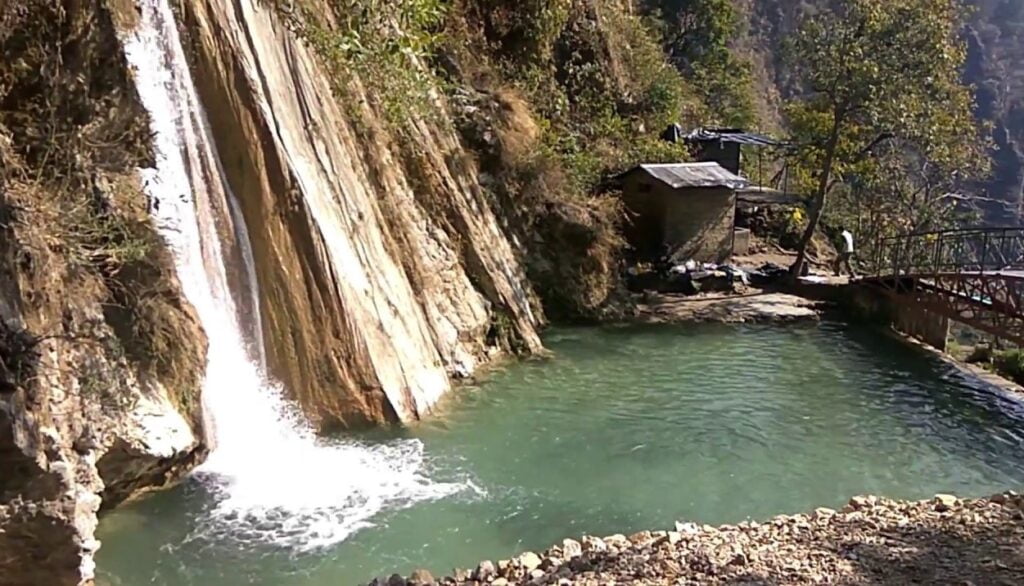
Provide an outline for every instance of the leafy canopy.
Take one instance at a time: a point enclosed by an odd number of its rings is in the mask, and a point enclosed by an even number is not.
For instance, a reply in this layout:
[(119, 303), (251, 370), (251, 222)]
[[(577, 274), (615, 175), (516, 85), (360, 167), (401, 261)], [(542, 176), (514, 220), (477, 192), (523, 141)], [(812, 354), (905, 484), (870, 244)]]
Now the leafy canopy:
[(670, 60), (696, 88), (720, 124), (738, 127), (748, 127), (756, 122), (752, 92), (753, 79), (750, 63), (736, 54), (730, 46), (739, 33), (740, 21), (733, 0), (647, 0), (654, 20), (663, 37), (664, 46)]
[[(960, 81), (966, 53), (959, 35), (966, 13), (959, 0), (839, 0), (832, 9), (806, 19), (790, 46), (790, 57), (803, 86), (804, 95), (788, 104), (787, 112), (798, 150), (796, 175), (813, 197), (809, 226), (802, 243), (798, 265), (802, 265), (804, 253), (819, 220), (828, 195), (838, 184), (877, 176), (885, 156), (914, 156), (949, 177), (978, 175), (985, 167), (984, 150), (973, 114), (972, 91)], [(899, 143), (902, 153), (880, 147)]]

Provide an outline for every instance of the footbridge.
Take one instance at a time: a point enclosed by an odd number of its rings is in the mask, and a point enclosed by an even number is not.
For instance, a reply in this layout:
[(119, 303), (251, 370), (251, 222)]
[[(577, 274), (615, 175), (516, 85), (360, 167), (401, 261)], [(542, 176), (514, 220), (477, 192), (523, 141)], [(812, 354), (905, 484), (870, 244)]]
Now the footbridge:
[(867, 264), (868, 272), (860, 280), (863, 284), (881, 289), (899, 305), (909, 305), (944, 318), (963, 323), (1002, 339), (1024, 346), (1024, 227), (943, 230), (911, 233), (880, 240)]

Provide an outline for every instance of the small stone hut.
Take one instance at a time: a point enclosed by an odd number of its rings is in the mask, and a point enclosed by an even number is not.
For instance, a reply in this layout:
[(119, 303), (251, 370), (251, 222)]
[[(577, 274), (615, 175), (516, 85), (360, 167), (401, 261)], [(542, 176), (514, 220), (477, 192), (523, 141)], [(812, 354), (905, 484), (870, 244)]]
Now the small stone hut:
[(733, 252), (737, 190), (745, 188), (749, 182), (714, 162), (690, 163), (641, 165), (619, 176), (624, 200), (631, 221), (626, 229), (626, 238), (642, 260), (654, 260), (667, 255), (679, 263), (690, 259), (700, 262), (725, 262)]

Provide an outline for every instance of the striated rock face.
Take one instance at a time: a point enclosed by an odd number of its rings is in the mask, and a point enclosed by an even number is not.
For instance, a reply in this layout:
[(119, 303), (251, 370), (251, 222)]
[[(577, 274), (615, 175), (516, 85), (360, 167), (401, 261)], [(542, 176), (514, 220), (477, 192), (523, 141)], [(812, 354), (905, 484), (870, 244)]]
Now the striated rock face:
[(150, 224), (134, 170), (148, 161), (145, 115), (134, 94), (115, 33), (114, 18), (132, 16), (101, 0), (66, 2), (31, 0), (0, 5), (0, 96), (3, 106), (0, 116), (0, 584), (7, 586), (91, 584), (98, 512), (145, 490), (169, 485), (197, 464), (206, 454), (198, 408), (198, 390), (206, 348), (202, 329), (181, 296), (168, 256)]
[[(478, 181), (474, 164), (461, 147), (443, 103), (437, 102), (437, 119), (411, 121), (412, 144), (401, 144), (375, 121), (358, 86), (351, 89), (351, 103), (343, 113), (324, 69), (310, 49), (290, 32), (272, 6), (260, 1), (184, 0), (182, 13), (194, 58), (196, 78), (228, 180), (241, 204), (251, 238), (260, 287), (269, 368), (313, 418), (326, 425), (352, 425), (388, 421), (409, 421), (424, 416), (449, 388), (451, 378), (466, 377), (505, 345), (529, 352), (541, 349), (536, 330), (543, 320), (524, 272)], [(348, 114), (361, 114), (358, 129)]]

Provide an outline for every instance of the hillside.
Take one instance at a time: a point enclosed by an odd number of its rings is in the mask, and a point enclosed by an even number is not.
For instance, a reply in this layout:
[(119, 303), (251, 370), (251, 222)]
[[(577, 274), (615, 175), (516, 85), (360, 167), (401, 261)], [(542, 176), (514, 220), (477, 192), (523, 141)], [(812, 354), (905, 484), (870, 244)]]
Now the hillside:
[(1022, 213), (1022, 192), (1024, 188), (1024, 0), (974, 0), (977, 10), (966, 33), (969, 55), (965, 80), (976, 86), (977, 112), (979, 119), (992, 125), (993, 157), (993, 177), (983, 188), (988, 196), (1005, 203), (1001, 210), (993, 207), (992, 221), (1007, 223), (1019, 221)]
[[(995, 201), (983, 201), (987, 222), (995, 224), (1010, 224), (1020, 221), (1022, 190), (1024, 186), (1024, 41), (1024, 3), (1020, 0), (967, 0), (972, 10), (964, 36), (969, 51), (964, 80), (976, 88), (977, 115), (980, 122), (991, 125), (993, 171), (989, 179), (976, 186), (964, 186), (978, 196)], [(785, 126), (780, 111), (782, 100), (794, 92), (794, 83), (783, 57), (783, 41), (796, 30), (802, 17), (813, 12), (827, 0), (802, 0), (798, 2), (775, 0), (733, 0), (739, 25), (732, 43), (733, 52), (752, 65), (755, 101), (760, 127), (771, 130), (780, 130)]]

